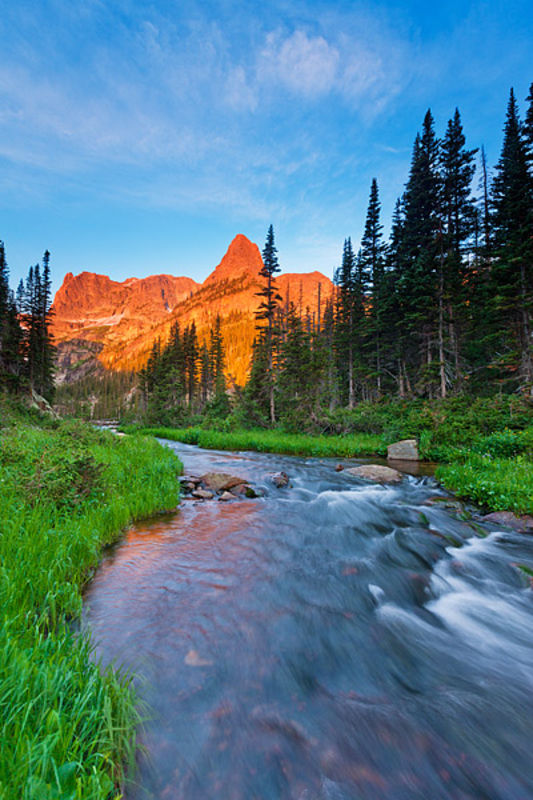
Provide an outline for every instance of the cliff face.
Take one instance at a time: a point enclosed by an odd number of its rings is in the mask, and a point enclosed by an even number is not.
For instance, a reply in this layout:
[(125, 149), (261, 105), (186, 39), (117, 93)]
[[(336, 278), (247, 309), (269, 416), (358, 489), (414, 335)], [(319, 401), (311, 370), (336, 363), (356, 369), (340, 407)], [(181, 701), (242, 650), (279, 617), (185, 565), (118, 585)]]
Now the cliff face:
[[(240, 233), (231, 243), (221, 262), (201, 285), (186, 277), (156, 275), (143, 279), (131, 279), (118, 283), (105, 276), (84, 272), (77, 276), (68, 273), (54, 299), (53, 333), (56, 342), (81, 341), (97, 343), (100, 347), (98, 357), (105, 367), (116, 369), (138, 369), (145, 361), (155, 338), (166, 341), (173, 321), (178, 320), (182, 328), (194, 320), (200, 339), (207, 337), (216, 316), (220, 314), (226, 350), (228, 378), (239, 385), (244, 385), (249, 367), (255, 324), (254, 314), (259, 302), (256, 294), (261, 285), (260, 271), (262, 264), (259, 248)], [(322, 307), (333, 291), (333, 283), (320, 272), (277, 275), (277, 284), (284, 301), (291, 302), (304, 313), (317, 314), (319, 292)]]

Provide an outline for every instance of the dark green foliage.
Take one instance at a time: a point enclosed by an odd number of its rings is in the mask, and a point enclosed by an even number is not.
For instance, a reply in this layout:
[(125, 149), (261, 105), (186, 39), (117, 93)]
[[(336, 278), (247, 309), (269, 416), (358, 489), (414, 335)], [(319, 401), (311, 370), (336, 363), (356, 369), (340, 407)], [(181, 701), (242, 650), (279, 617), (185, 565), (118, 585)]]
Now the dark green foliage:
[[(366, 358), (375, 376), (376, 394), (378, 398), (381, 394), (384, 374), (383, 353), (384, 336), (387, 317), (387, 286), (385, 278), (385, 249), (382, 233), (383, 228), (380, 218), (381, 207), (379, 197), (377, 180), (373, 178), (371, 187), (365, 227), (358, 259), (360, 280), (364, 294), (370, 294), (368, 315), (362, 318), (366, 324)], [(371, 288), (371, 292), (365, 284), (365, 279)]]
[(207, 413), (211, 418), (223, 418), (230, 412), (230, 406), (225, 383), (224, 370), (225, 362), (224, 349), (219, 316), (210, 333), (209, 343), (199, 344), (194, 321), (185, 328), (182, 335), (178, 322), (173, 326), (167, 343), (164, 347), (159, 340), (155, 341), (146, 365), (138, 374), (139, 386), (143, 399), (143, 416), (150, 423), (180, 424), (197, 412)]
[(529, 94), (526, 101), (528, 104), (525, 121), (524, 132), (529, 148), (529, 152), (530, 162), (533, 162), (533, 82), (530, 87)]
[[(274, 371), (276, 352), (277, 331), (275, 320), (281, 298), (276, 288), (275, 276), (280, 270), (274, 239), (273, 227), (271, 223), (268, 230), (267, 236), (262, 255), (263, 259), (263, 264), (260, 274), (265, 283), (256, 295), (261, 299), (256, 314), (258, 325), (258, 334), (262, 339), (266, 354), (266, 378), (268, 385), (268, 397), (270, 422), (275, 424), (275, 380)], [(263, 326), (265, 331), (263, 336), (262, 330)]]
[(47, 250), (44, 255), (42, 273), (39, 263), (34, 267), (30, 267), (26, 283), (21, 281), (18, 288), (16, 298), (9, 289), (9, 276), (4, 245), (0, 241), (0, 388), (15, 392), (28, 386), (50, 401), (54, 393), (54, 364), (55, 350), (49, 330), (51, 319), (51, 301), (50, 254)]
[(499, 350), (499, 367), (505, 372), (513, 374), (516, 370), (521, 378), (529, 387), (533, 380), (533, 369), (531, 333), (531, 321), (533, 305), (533, 179), (528, 166), (528, 149), (522, 125), (519, 118), (517, 102), (511, 89), (507, 112), (502, 150), (492, 185), (494, 260), (491, 278), (492, 301), (491, 308), (495, 331), (495, 342)]

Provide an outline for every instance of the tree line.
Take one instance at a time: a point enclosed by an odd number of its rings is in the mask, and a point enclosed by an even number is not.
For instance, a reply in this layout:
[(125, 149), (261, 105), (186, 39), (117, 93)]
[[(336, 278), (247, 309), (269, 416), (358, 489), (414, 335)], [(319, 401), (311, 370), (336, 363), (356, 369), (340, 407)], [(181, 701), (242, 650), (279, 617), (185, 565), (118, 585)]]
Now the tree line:
[(164, 421), (177, 422), (199, 413), (209, 413), (217, 417), (226, 417), (230, 410), (224, 372), (225, 366), (225, 356), (220, 317), (217, 316), (209, 333), (209, 339), (200, 344), (194, 321), (182, 330), (178, 321), (172, 325), (168, 342), (162, 346), (160, 338), (154, 342), (146, 365), (139, 371), (139, 386), (143, 400), (143, 411), (147, 419), (160, 422)]
[[(296, 425), (316, 422), (324, 412), (340, 407), (353, 408), (359, 401), (377, 401), (385, 396), (441, 398), (456, 394), (479, 395), (520, 390), (531, 394), (533, 379), (531, 319), (533, 300), (533, 83), (525, 120), (521, 121), (514, 91), (510, 92), (500, 158), (490, 177), (484, 150), (468, 149), (459, 111), (449, 120), (441, 138), (437, 138), (432, 112), (428, 110), (414, 142), (408, 179), (394, 209), (389, 239), (385, 241), (377, 179), (371, 181), (368, 209), (360, 247), (356, 253), (349, 236), (344, 242), (340, 265), (334, 272), (335, 295), (310, 313), (281, 300), (275, 278), (280, 269), (272, 224), (268, 231), (264, 248), (251, 369), (244, 391), (233, 395), (232, 408), (244, 422), (265, 425), (283, 421)], [(146, 407), (159, 419), (174, 407), (185, 417), (206, 411), (224, 417), (230, 410), (223, 374), (224, 354), (218, 318), (209, 343), (198, 344), (194, 322), (182, 332), (176, 324), (166, 345), (156, 342), (140, 380)]]
[(0, 389), (14, 393), (30, 388), (50, 401), (54, 393), (54, 365), (55, 349), (50, 332), (51, 314), (51, 300), (50, 252), (45, 251), (42, 262), (30, 267), (25, 281), (21, 280), (16, 291), (12, 291), (9, 286), (9, 273), (4, 243), (0, 241)]
[[(482, 394), (520, 390), (531, 394), (533, 382), (531, 315), (533, 303), (533, 87), (532, 83), (525, 122), (521, 120), (515, 94), (510, 90), (501, 154), (490, 179), (484, 150), (468, 149), (459, 111), (449, 120), (442, 139), (436, 136), (433, 117), (429, 109), (414, 142), (409, 175), (404, 191), (396, 203), (388, 242), (384, 239), (377, 179), (372, 179), (366, 220), (359, 250), (355, 252), (350, 238), (345, 239), (340, 265), (334, 275), (335, 297), (314, 315), (298, 315), (294, 307), (283, 307), (274, 280), (279, 267), (271, 226), (263, 253), (263, 279), (250, 377), (242, 399), (248, 419), (272, 423), (278, 419), (318, 417), (322, 411), (340, 406), (352, 408), (360, 401), (376, 401), (385, 396), (441, 398), (460, 393)], [(477, 155), (480, 161), (478, 186), (474, 187)]]

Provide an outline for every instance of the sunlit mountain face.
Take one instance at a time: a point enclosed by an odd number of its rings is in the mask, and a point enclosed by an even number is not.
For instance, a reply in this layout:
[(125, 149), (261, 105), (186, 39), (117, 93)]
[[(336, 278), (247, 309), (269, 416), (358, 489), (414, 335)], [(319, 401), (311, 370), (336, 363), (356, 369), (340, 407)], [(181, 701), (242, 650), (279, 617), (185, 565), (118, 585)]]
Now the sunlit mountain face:
[[(190, 278), (159, 274), (142, 279), (131, 278), (119, 283), (106, 276), (88, 272), (74, 276), (68, 272), (54, 299), (53, 335), (57, 343), (75, 342), (78, 348), (83, 341), (99, 344), (98, 357), (104, 366), (110, 369), (138, 369), (144, 364), (154, 341), (159, 338), (164, 343), (174, 322), (178, 321), (182, 327), (195, 322), (200, 341), (207, 339), (216, 316), (220, 315), (226, 351), (227, 374), (230, 382), (243, 386), (249, 367), (255, 328), (255, 312), (260, 301), (257, 295), (263, 280), (259, 274), (262, 266), (260, 248), (240, 233), (234, 238), (222, 260), (201, 285)], [(308, 315), (311, 324), (316, 323), (335, 289), (330, 279), (317, 271), (309, 273), (278, 275), (277, 284), (284, 306), (293, 303), (303, 317)], [(63, 353), (69, 348), (61, 347)]]

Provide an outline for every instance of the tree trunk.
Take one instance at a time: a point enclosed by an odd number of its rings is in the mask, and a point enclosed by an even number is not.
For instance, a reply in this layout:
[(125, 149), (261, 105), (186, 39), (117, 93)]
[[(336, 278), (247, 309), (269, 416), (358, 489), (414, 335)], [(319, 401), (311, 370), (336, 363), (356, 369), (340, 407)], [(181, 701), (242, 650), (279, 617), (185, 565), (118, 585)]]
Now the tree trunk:
[(444, 312), (443, 307), (444, 297), (444, 277), (441, 263), (441, 266), (439, 288), (439, 309), (438, 332), (439, 367), (440, 379), (440, 393), (443, 400), (446, 396), (446, 383), (445, 366), (444, 343)]
[(533, 370), (531, 356), (531, 329), (529, 312), (527, 306), (526, 274), (524, 261), (522, 259), (520, 267), (520, 283), (521, 305), (522, 329), (522, 345), (521, 349), (522, 371), (525, 379), (528, 383), (532, 381), (533, 375)]
[(401, 361), (399, 361), (398, 366), (398, 375), (399, 395), (402, 400), (405, 396), (405, 387), (404, 380), (403, 365)]

